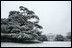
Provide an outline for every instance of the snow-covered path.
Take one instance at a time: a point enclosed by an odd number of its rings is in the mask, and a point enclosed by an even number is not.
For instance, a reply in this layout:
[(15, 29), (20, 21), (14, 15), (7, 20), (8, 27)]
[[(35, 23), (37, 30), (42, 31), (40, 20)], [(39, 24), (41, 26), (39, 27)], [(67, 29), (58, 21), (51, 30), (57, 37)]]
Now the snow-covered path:
[(41, 43), (29, 44), (17, 43), (5, 42), (1, 42), (1, 47), (71, 47), (71, 42), (51, 42), (48, 41)]

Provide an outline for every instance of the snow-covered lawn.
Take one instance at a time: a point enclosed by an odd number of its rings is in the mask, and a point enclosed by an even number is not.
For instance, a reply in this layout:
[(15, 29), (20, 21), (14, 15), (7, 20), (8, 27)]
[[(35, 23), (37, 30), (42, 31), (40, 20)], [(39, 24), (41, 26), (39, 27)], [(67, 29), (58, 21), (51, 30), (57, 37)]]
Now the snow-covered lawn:
[(55, 42), (45, 41), (46, 42), (38, 43), (32, 44), (34, 43), (30, 44), (18, 43), (5, 42), (1, 42), (1, 47), (71, 47), (71, 42), (67, 41), (69, 42), (65, 41), (67, 42), (57, 42), (59, 41)]

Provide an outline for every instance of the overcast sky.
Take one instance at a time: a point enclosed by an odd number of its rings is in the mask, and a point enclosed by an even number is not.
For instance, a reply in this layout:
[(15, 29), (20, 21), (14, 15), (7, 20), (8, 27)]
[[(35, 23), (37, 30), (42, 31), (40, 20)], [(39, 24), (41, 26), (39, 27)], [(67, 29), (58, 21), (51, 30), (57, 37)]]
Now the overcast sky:
[(37, 16), (41, 19), (40, 20), (39, 24), (43, 26), (43, 30), (42, 28), (43, 34), (52, 33), (66, 35), (67, 32), (71, 31), (71, 1), (1, 1), (1, 18), (8, 18), (9, 12), (10, 11), (15, 10), (19, 10), (19, 6), (23, 6), (29, 9), (30, 10), (34, 11), (36, 15), (39, 15)]

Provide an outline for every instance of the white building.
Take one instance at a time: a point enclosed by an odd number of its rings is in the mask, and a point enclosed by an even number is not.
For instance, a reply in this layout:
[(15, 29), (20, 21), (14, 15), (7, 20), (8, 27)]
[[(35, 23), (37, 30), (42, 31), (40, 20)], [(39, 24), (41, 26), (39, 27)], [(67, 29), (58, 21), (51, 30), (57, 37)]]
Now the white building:
[(52, 33), (48, 33), (50, 34), (47, 34), (47, 37), (49, 41), (53, 41), (55, 39), (56, 35)]

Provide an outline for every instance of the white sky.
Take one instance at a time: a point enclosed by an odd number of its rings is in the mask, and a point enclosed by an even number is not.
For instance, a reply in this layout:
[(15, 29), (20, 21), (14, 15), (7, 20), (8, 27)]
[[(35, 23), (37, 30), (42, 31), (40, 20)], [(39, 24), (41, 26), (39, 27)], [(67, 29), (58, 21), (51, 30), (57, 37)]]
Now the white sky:
[(59, 34), (66, 35), (67, 32), (71, 31), (71, 1), (1, 1), (1, 18), (7, 18), (9, 14), (9, 11), (15, 10), (19, 10), (19, 6), (23, 6), (28, 8), (30, 10), (34, 11), (36, 15), (39, 15), (37, 16), (41, 19), (40, 20), (39, 24), (43, 26), (43, 29), (42, 30), (44, 34), (50, 33), (54, 33)]

